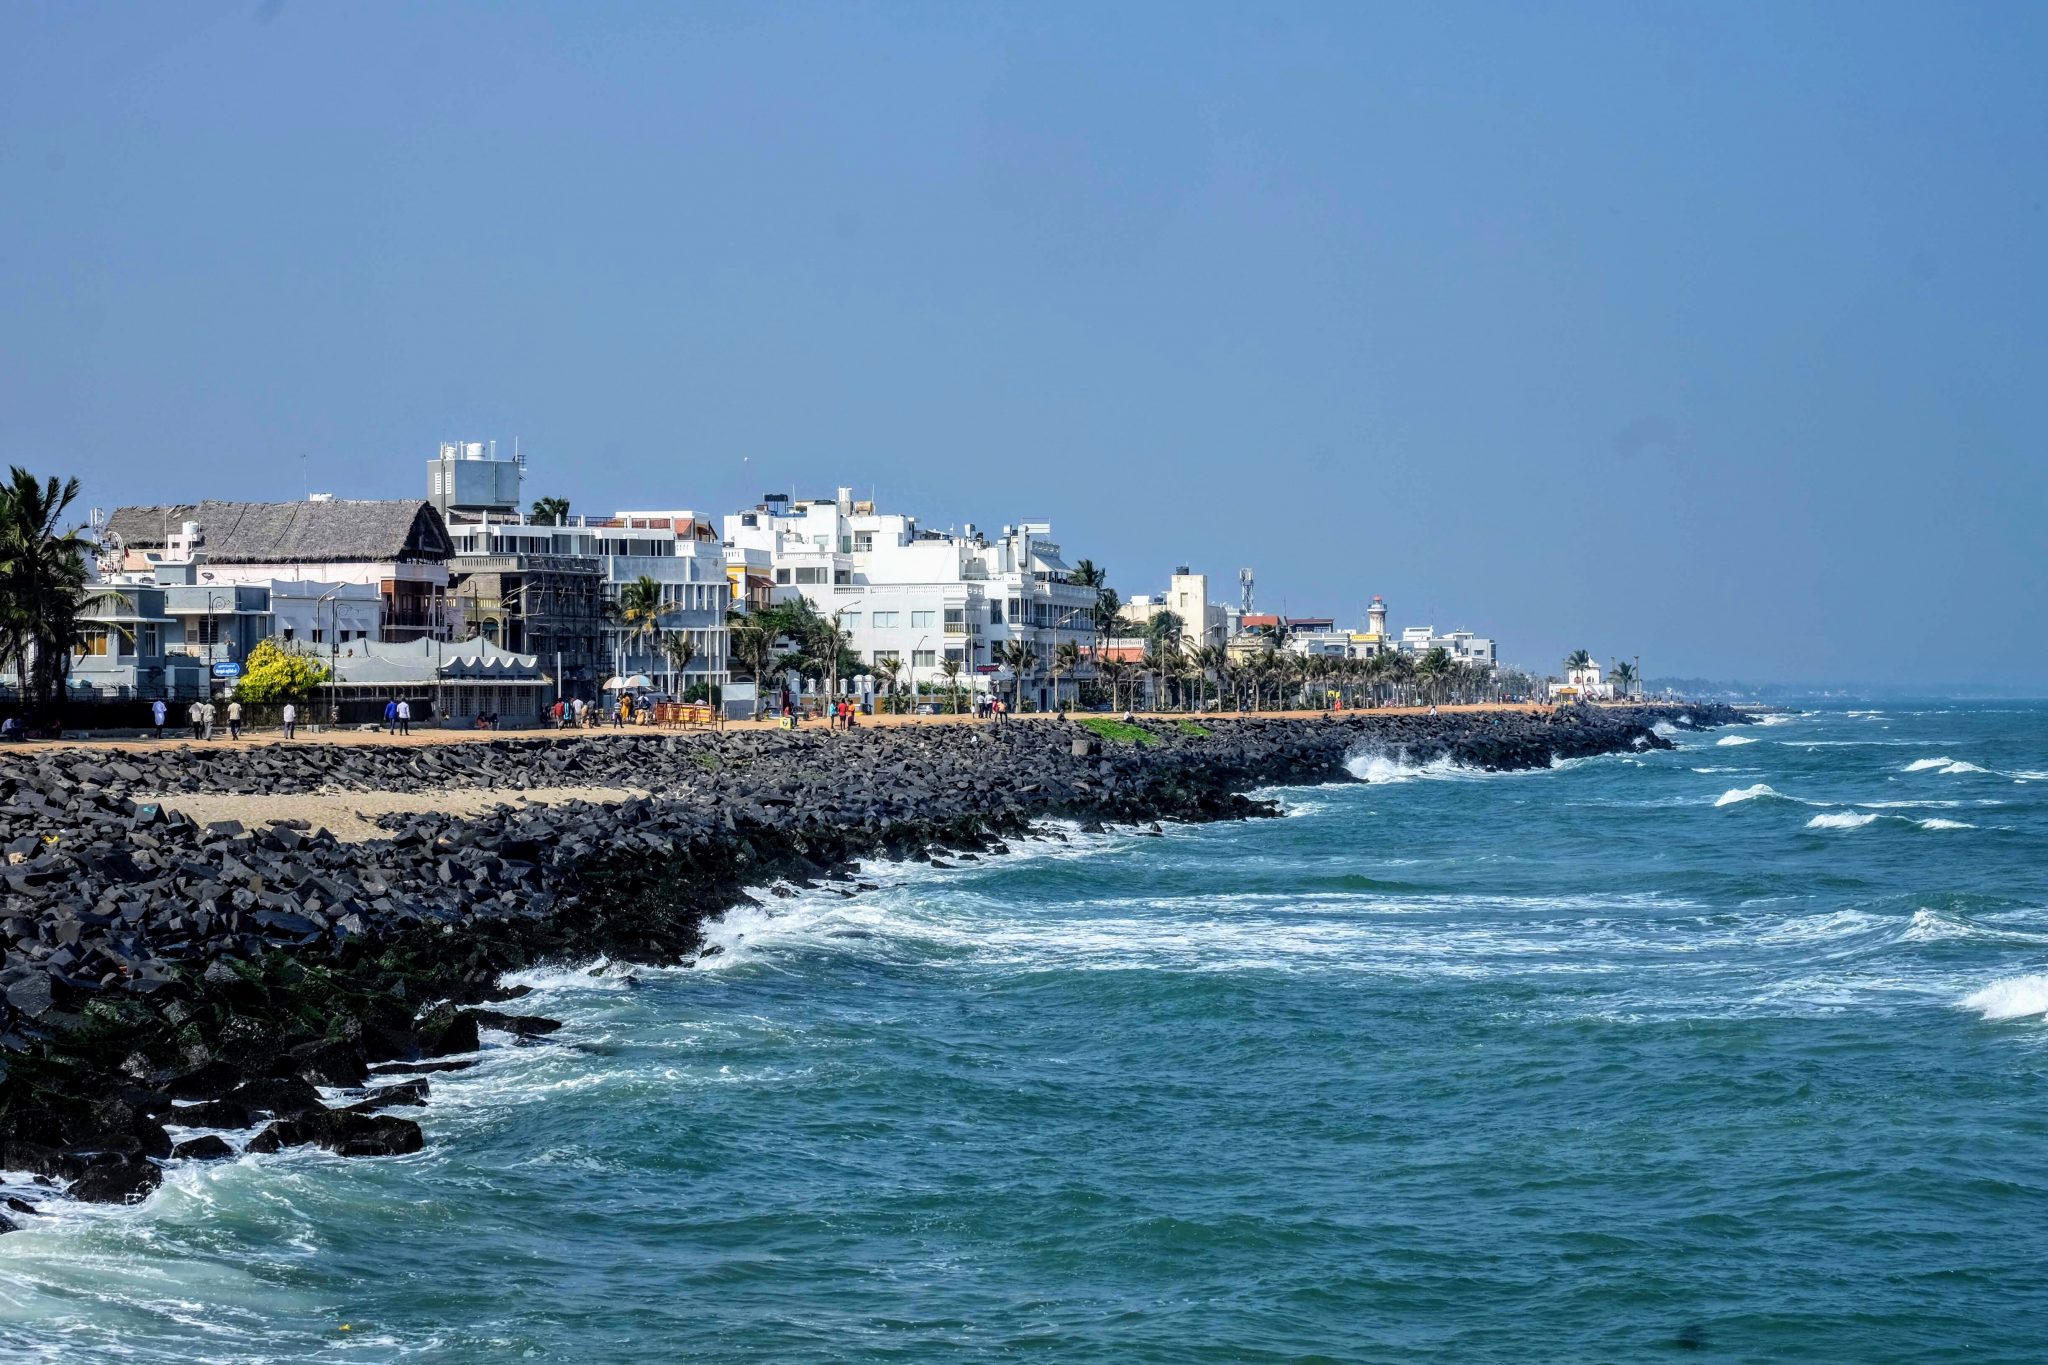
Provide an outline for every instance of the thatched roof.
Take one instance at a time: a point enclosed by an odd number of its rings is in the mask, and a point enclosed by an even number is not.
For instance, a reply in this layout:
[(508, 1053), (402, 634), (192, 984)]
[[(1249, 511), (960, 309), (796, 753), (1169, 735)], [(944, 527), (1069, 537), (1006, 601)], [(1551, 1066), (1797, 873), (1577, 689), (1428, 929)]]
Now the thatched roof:
[(175, 532), (185, 520), (199, 522), (206, 559), (218, 563), (284, 563), (446, 559), (452, 551), (447, 530), (439, 513), (425, 500), (332, 500), (274, 503), (207, 501), (201, 503), (117, 508), (107, 524), (127, 550), (163, 549), (166, 527)]

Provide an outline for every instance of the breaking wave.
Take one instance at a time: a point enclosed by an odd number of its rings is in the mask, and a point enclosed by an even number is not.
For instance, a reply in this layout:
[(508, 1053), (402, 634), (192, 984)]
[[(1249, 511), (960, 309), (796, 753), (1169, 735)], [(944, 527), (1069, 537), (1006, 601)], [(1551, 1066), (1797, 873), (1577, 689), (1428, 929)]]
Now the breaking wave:
[(1751, 800), (1770, 799), (1791, 801), (1797, 799), (1788, 797), (1766, 784), (1758, 783), (1746, 788), (1727, 790), (1713, 803), (1716, 808)]
[(1999, 1021), (2048, 1014), (2048, 975), (2036, 974), (1999, 980), (1967, 996), (1959, 1002), (1960, 1007), (1977, 1011), (1986, 1021)]
[(1370, 752), (1354, 755), (1346, 760), (1346, 768), (1357, 780), (1371, 784), (1385, 784), (1462, 775), (1473, 775), (1479, 771), (1455, 763), (1447, 757), (1441, 757), (1418, 764), (1408, 759), (1405, 753), (1390, 756), (1384, 753)]
[(1834, 811), (1815, 815), (1806, 823), (1808, 829), (1852, 829), (1864, 827), (1881, 818), (1876, 812)]
[(1945, 756), (1915, 760), (1907, 765), (1902, 771), (1909, 773), (1932, 771), (1943, 775), (1980, 774), (1989, 774), (1993, 771), (1966, 761), (1956, 760)]
[(1717, 747), (1727, 747), (1751, 744), (1757, 742), (1754, 737), (1743, 735), (1726, 735), (1716, 741)]

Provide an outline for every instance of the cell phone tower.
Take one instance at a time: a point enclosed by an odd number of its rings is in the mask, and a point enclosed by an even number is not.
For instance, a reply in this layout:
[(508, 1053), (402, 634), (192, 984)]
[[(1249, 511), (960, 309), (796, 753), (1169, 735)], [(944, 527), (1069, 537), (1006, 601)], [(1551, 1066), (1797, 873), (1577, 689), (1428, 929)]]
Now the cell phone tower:
[(1254, 570), (1250, 567), (1240, 568), (1238, 577), (1240, 586), (1241, 614), (1247, 616), (1254, 614), (1254, 585), (1255, 581)]

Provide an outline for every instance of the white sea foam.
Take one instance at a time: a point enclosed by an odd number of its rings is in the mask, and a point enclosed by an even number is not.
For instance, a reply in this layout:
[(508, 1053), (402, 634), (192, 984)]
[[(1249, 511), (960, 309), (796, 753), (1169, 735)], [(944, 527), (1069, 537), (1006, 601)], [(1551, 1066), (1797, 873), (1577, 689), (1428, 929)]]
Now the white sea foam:
[(1806, 823), (1808, 829), (1852, 829), (1864, 827), (1879, 819), (1879, 814), (1872, 812), (1833, 811), (1815, 815)]
[(1986, 1021), (1999, 1021), (2048, 1014), (2048, 975), (2037, 974), (1999, 980), (1967, 996), (1959, 1002), (1961, 1008), (1976, 1010)]
[(1920, 819), (1916, 822), (1921, 828), (1931, 830), (1952, 830), (1973, 829), (1977, 827), (1969, 823), (1937, 817)]
[(1797, 715), (1773, 712), (1760, 717), (1760, 724), (1767, 727), (1791, 723), (1801, 717)]
[(1757, 742), (1754, 737), (1743, 735), (1729, 735), (1719, 738), (1716, 742), (1717, 747), (1728, 747), (1751, 744)]
[(1681, 729), (1668, 721), (1660, 719), (1653, 723), (1652, 730), (1657, 735), (1668, 738), (1681, 733)]
[(1941, 775), (1985, 774), (1995, 776), (1994, 771), (1969, 762), (1941, 756), (1933, 758), (1916, 760), (1906, 765), (1903, 771), (1909, 773), (1933, 771)]
[(1475, 775), (1477, 771), (1454, 763), (1446, 756), (1418, 764), (1407, 759), (1404, 753), (1391, 756), (1376, 752), (1355, 755), (1346, 760), (1346, 769), (1360, 781), (1373, 784), (1383, 784), (1425, 779)]
[(1727, 790), (1713, 803), (1716, 808), (1751, 800), (1762, 799), (1791, 800), (1767, 784), (1759, 783), (1746, 788)]

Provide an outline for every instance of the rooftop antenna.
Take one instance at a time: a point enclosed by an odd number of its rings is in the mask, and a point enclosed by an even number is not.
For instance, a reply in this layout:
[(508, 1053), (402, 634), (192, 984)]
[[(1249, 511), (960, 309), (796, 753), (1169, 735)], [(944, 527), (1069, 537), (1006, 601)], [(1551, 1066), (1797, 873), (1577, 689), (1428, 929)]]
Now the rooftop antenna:
[(1254, 614), (1254, 590), (1255, 580), (1254, 571), (1250, 566), (1239, 569), (1238, 577), (1240, 585), (1241, 615), (1248, 616)]

